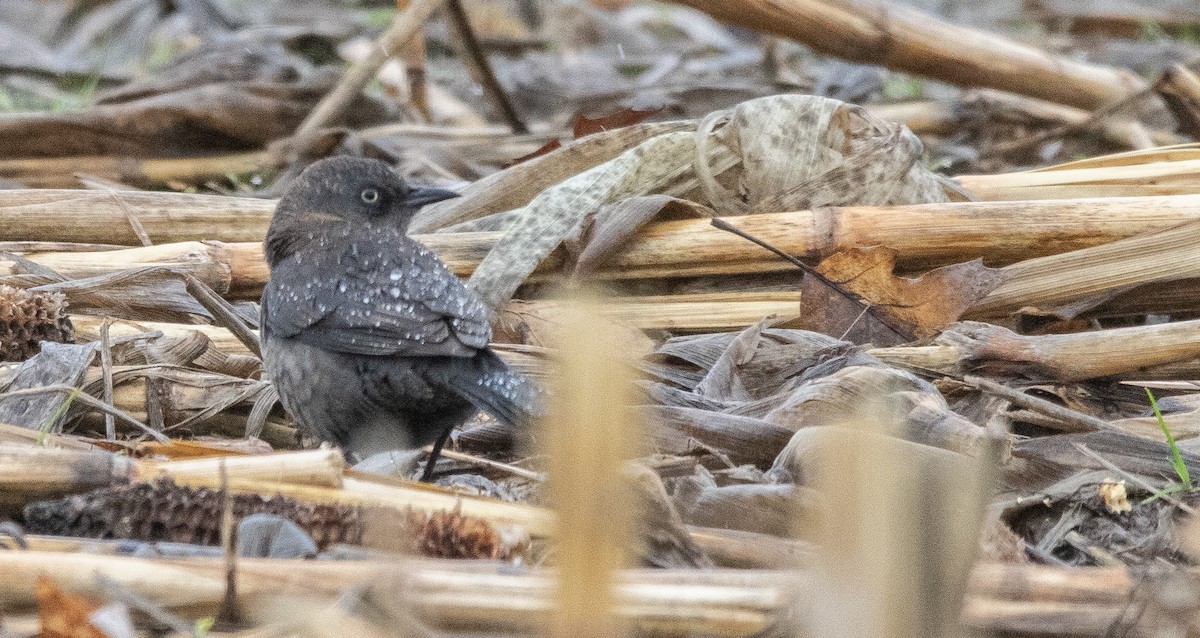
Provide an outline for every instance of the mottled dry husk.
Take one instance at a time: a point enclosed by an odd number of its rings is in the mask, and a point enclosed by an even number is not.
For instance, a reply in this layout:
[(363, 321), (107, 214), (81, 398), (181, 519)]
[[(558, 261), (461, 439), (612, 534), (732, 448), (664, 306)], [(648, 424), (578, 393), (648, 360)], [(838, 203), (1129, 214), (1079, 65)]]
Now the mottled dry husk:
[[(168, 478), (103, 489), (59, 500), (31, 503), (24, 508), (25, 529), (33, 533), (92, 538), (162, 541), (206, 545), (220, 545), (224, 498), (218, 489), (179, 486)], [(358, 544), (361, 540), (363, 531), (358, 508), (350, 505), (302, 503), (285, 497), (251, 494), (231, 495), (235, 521), (254, 514), (273, 514), (295, 522), (322, 547), (335, 543)]]

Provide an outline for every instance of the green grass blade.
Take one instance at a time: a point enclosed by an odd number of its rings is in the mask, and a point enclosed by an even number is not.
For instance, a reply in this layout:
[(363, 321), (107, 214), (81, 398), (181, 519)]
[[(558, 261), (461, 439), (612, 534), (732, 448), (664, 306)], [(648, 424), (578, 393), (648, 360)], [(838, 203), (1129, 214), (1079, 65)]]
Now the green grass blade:
[(40, 429), (37, 444), (44, 446), (48, 435), (58, 422), (73, 402), (82, 392), (82, 388), (75, 388), (64, 401), (56, 410), (44, 426)]
[(1185, 487), (1181, 484), (1174, 484), (1170, 486), (1154, 493), (1140, 502), (1143, 505), (1148, 504), (1158, 499), (1183, 491)]
[(1173, 437), (1169, 430), (1161, 413), (1156, 400), (1150, 389), (1146, 388), (1145, 390), (1161, 430), (1165, 436), (1171, 452), (1171, 462), (1185, 489), (1192, 489), (1193, 486), (1190, 480), (1190, 474)]

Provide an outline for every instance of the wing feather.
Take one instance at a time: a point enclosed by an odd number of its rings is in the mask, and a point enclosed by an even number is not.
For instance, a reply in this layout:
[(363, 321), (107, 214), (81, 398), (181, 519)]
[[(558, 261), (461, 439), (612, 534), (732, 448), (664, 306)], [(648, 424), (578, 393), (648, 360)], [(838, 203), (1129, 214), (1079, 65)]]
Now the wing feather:
[(430, 250), (397, 231), (383, 238), (371, 237), (369, 242), (349, 237), (323, 240), (319, 256), (303, 250), (275, 265), (263, 294), (264, 323), (275, 336), (290, 338), (331, 351), (369, 355), (443, 356), (470, 357), (487, 346), (491, 336), (487, 307)]

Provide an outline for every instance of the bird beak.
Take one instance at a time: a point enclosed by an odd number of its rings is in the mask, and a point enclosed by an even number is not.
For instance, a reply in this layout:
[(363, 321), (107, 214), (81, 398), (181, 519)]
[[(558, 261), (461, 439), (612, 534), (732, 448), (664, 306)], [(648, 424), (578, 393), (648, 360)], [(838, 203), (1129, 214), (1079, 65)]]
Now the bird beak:
[(437, 202), (457, 197), (459, 197), (458, 193), (445, 189), (425, 187), (413, 189), (405, 199), (403, 204), (416, 208)]

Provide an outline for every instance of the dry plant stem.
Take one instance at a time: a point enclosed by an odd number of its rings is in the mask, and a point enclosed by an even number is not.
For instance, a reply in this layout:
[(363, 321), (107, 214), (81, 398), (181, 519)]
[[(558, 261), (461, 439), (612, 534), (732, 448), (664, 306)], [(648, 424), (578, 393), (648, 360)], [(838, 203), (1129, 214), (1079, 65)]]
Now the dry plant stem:
[(1193, 382), (1200, 377), (1200, 357), (1177, 362), (1147, 367), (1138, 370), (1135, 374), (1138, 381), (1158, 381), (1162, 382), (1171, 381), (1177, 381), (1190, 384), (1189, 389), (1196, 387)]
[(280, 481), (293, 485), (331, 488), (341, 486), (344, 461), (335, 450), (321, 450), (248, 456), (234, 456), (159, 462), (130, 459), (124, 456), (98, 450), (72, 450), (18, 446), (2, 446), (0, 450), (5, 472), (0, 474), (0, 490), (9, 498), (23, 498), (45, 493), (63, 493), (78, 492), (132, 480), (150, 480), (158, 476), (168, 476), (179, 482), (214, 479), (223, 461), (232, 480), (247, 481)]
[(245, 347), (255, 357), (262, 358), (261, 346), (258, 336), (237, 313), (229, 302), (219, 296), (208, 285), (189, 274), (183, 273), (189, 293), (214, 316), (218, 324), (230, 331)]
[[(610, 298), (601, 310), (602, 316), (638, 329), (668, 329), (683, 332), (717, 332), (740, 329), (758, 322), (764, 317), (773, 315), (782, 320), (796, 319), (801, 314), (800, 293), (789, 291), (750, 292), (740, 293), (710, 293)], [(496, 316), (493, 323), (498, 327), (496, 339), (503, 339), (509, 325), (518, 326), (514, 331), (526, 341), (535, 342), (540, 341), (536, 325), (541, 322), (554, 326), (563, 312), (562, 303), (554, 300), (510, 301)]]
[(428, 16), (442, 4), (445, 0), (413, 0), (405, 10), (396, 15), (390, 27), (375, 41), (375, 48), (369, 56), (350, 68), (335, 88), (323, 98), (299, 127), (294, 137), (294, 149), (306, 150), (317, 132), (341, 115), (353, 100), (371, 80), (387, 60), (391, 57), (417, 33)]
[[(999, 264), (1098, 245), (1200, 219), (1200, 195), (1051, 201), (946, 203), (895, 207), (834, 207), (808, 211), (757, 214), (736, 219), (739, 228), (792, 255), (816, 259), (851, 246), (885, 245), (897, 250), (901, 268), (916, 269), (982, 257), (987, 263)], [(615, 254), (596, 276), (602, 279), (633, 279), (789, 271), (795, 267), (767, 250), (746, 245), (745, 240), (712, 227), (707, 220), (685, 220), (653, 223)], [(31, 254), (30, 259), (70, 276), (107, 272), (145, 265), (171, 265), (187, 269), (213, 289), (234, 299), (257, 299), (268, 276), (260, 243), (189, 242), (100, 253), (63, 252)], [(415, 238), (429, 245), (459, 276), (469, 275), (502, 234), (491, 232), (419, 235)], [(537, 269), (541, 275), (559, 270), (563, 262), (554, 254)]]
[[(961, 600), (978, 545), (979, 525), (988, 498), (983, 460), (963, 462), (957, 455), (925, 454), (921, 446), (897, 439), (904, 409), (889, 416), (890, 406), (867, 395), (859, 413), (839, 415), (812, 448), (802, 454), (805, 479), (830, 502), (813, 520), (805, 520), (798, 502), (792, 534), (814, 539), (814, 566), (797, 565), (800, 576), (813, 571), (811, 600), (801, 613), (801, 631), (816, 638), (837, 638), (855, 636), (953, 635)], [(845, 609), (856, 609), (856, 617), (846, 618)]]
[[(922, 268), (981, 257), (991, 263), (1004, 263), (1097, 245), (1200, 218), (1200, 196), (994, 203), (986, 202), (934, 204), (898, 207), (839, 207), (789, 213), (768, 213), (737, 218), (738, 228), (792, 255), (816, 259), (851, 246), (885, 245), (897, 250), (901, 268)], [(769, 251), (747, 246), (744, 239), (714, 228), (704, 219), (653, 223), (620, 250), (596, 273), (599, 278), (631, 279), (785, 271), (795, 267)], [(460, 275), (468, 275), (499, 238), (500, 233), (456, 233), (418, 236)], [(538, 274), (556, 270), (562, 266), (553, 255), (538, 268)], [(244, 254), (243, 263), (257, 262), (258, 254)]]
[[(377, 592), (417, 610), (422, 620), (441, 630), (471, 628), (478, 634), (530, 631), (546, 625), (550, 579), (542, 572), (520, 574), (508, 567), (476, 561), (294, 561), (242, 559), (239, 566), (239, 600), (248, 606), (274, 595), (300, 600), (333, 600), (344, 588), (371, 583), (379, 585)], [(811, 582), (777, 570), (641, 570), (624, 571), (616, 591), (622, 615), (638, 626), (664, 636), (706, 635), (731, 637), (756, 635), (782, 616), (786, 606), (811, 595)], [(974, 629), (1060, 635), (1063, 627), (1071, 627), (1073, 635), (1101, 635), (1120, 614), (1135, 584), (1124, 568), (1064, 568), (1033, 565), (980, 564), (971, 572), (962, 620)], [(37, 575), (51, 573), (65, 589), (86, 595), (101, 596), (103, 585), (92, 576), (101, 572), (134, 592), (168, 608), (188, 608), (197, 614), (213, 613), (224, 592), (222, 559), (155, 560), (65, 552), (0, 552), (0, 604), (13, 611), (32, 609)]]
[(483, 50), (470, 23), (468, 15), (460, 0), (445, 0), (447, 11), (462, 41), (463, 47), (470, 58), (469, 64), (475, 69), (486, 92), (499, 110), (514, 134), (521, 135), (529, 133), (529, 129), (517, 114), (515, 109), (497, 79), (486, 54)]
[[(185, 242), (94, 253), (77, 252), (33, 253), (29, 255), (30, 261), (45, 266), (69, 279), (76, 279), (152, 267), (166, 267), (191, 274), (219, 294), (237, 297), (238, 291), (231, 290), (232, 276), (234, 268), (256, 278), (262, 277), (264, 283), (267, 272), (265, 263), (262, 259), (261, 242), (250, 244), (224, 244), (217, 242)], [(0, 259), (0, 274), (16, 274), (21, 271), (12, 260)], [(247, 256), (259, 261), (246, 263)], [(258, 292), (243, 298), (257, 298)], [(249, 255), (238, 252), (234, 249), (249, 251)], [(262, 284), (255, 284), (259, 293)]]
[(966, 364), (963, 360), (964, 353), (958, 347), (941, 345), (931, 346), (902, 346), (870, 349), (868, 352), (888, 365), (907, 369), (920, 373), (960, 377), (966, 373)]
[[(736, 220), (737, 226), (793, 254), (808, 256), (858, 242), (891, 245), (906, 253), (930, 252), (945, 259), (978, 255), (995, 256), (1006, 244), (1018, 260), (1038, 253), (1028, 249), (1051, 241), (1054, 252), (1092, 245), (1200, 218), (1200, 196), (1179, 196), (1050, 201), (953, 203), (890, 207), (842, 207), (749, 216)], [(97, 242), (132, 245), (139, 241), (124, 221), (124, 212), (104, 193), (92, 191), (19, 191), (0, 191), (0, 241), (28, 241)], [(122, 201), (136, 212), (147, 231), (161, 243), (209, 240), (259, 243), (264, 235), (275, 204), (267, 200), (169, 193), (121, 193)], [(645, 244), (644, 252), (661, 251), (675, 245), (668, 238), (677, 233), (687, 233), (687, 243), (698, 242), (710, 258), (716, 246), (740, 247), (736, 256), (746, 258), (745, 245), (708, 227), (704, 219), (654, 223), (645, 235), (636, 239), (626, 252)], [(417, 235), (431, 245), (459, 247), (460, 252), (476, 253), (488, 250), (496, 233), (457, 233), (442, 235)], [(1069, 173), (1061, 170), (1003, 176), (1021, 180), (1021, 186), (1036, 187)], [(167, 254), (162, 245), (109, 256), (119, 265), (133, 255)], [(455, 261), (460, 273), (470, 254), (443, 255)], [(639, 260), (625, 258), (620, 265), (639, 265)], [(64, 213), (79, 223), (61, 224)], [(1167, 162), (1146, 166), (1151, 169), (1181, 162)], [(1089, 233), (1071, 230), (1088, 224)], [(193, 243), (192, 248), (203, 252), (203, 244)], [(71, 257), (59, 257), (65, 268)], [(1093, 242), (1085, 241), (1091, 233), (1097, 237)], [(777, 260), (764, 254), (761, 259)]]
[(81, 402), (91, 407), (119, 418), (140, 430), (145, 434), (160, 442), (168, 442), (167, 437), (151, 428), (126, 412), (84, 393), (77, 393), (79, 388), (62, 384), (56, 384), (21, 390), (8, 391), (0, 394), (0, 398), (55, 392), (75, 395), (73, 400)]
[(199, 184), (209, 180), (223, 180), (230, 174), (248, 173), (262, 170), (274, 164), (270, 152), (260, 151), (248, 153), (189, 158), (140, 159), (126, 157), (94, 156), (78, 156), (57, 158), (11, 159), (0, 160), (0, 176), (20, 181), (30, 188), (70, 188), (79, 185), (75, 174), (82, 171), (114, 181), (141, 184), (163, 184), (176, 181), (192, 184)]
[(914, 133), (918, 135), (945, 135), (957, 130), (959, 123), (958, 107), (955, 102), (946, 100), (927, 100), (889, 104), (876, 104), (863, 106), (868, 112), (883, 119), (902, 123)]
[[(440, 453), (440, 457), (472, 464), (482, 467), (507, 473), (531, 481), (540, 482), (546, 479), (544, 474), (516, 466), (450, 450), (443, 449)], [(432, 450), (432, 446), (427, 446), (423, 449), (428, 453)]]
[(1200, 278), (1200, 260), (1194, 259), (1200, 243), (1200, 223), (1189, 223), (1159, 232), (1151, 232), (1099, 246), (1019, 262), (1004, 268), (1010, 275), (1008, 279), (965, 313), (966, 317), (997, 317), (1031, 306), (1048, 310), (1076, 300), (1142, 284)]
[(1013, 152), (1039, 144), (1047, 140), (1089, 131), (1097, 128), (1117, 115), (1126, 110), (1153, 92), (1152, 86), (1144, 86), (1139, 89), (1115, 99), (1092, 112), (1083, 120), (1077, 122), (1069, 123), (1028, 136), (995, 145), (991, 150), (1000, 154)]
[(1059, 422), (1061, 431), (1070, 432), (1085, 432), (1102, 430), (1121, 431), (1106, 421), (1051, 402), (1024, 393), (988, 379), (968, 375), (963, 378), (964, 382), (985, 392), (1001, 397), (1016, 405), (1050, 416)]
[(1078, 161), (1041, 169), (994, 175), (961, 175), (954, 178), (960, 185), (980, 199), (992, 201), (1063, 199), (1190, 194), (1195, 193), (1200, 169), (1200, 150), (1195, 143), (1173, 147), (1149, 149)]
[(228, 482), (228, 475), (223, 459), (218, 472), (221, 485), (220, 493), (222, 509), (220, 533), (225, 575), (225, 589), (219, 611), (216, 616), (218, 622), (230, 625), (242, 624), (237, 599), (237, 574), (236, 531), (231, 494), (227, 488)]
[(224, 473), (231, 480), (288, 482), (292, 484), (334, 488), (342, 486), (345, 461), (339, 451), (332, 449), (320, 449), (307, 451), (241, 456), (228, 456), (159, 462), (139, 461), (137, 468), (138, 476), (145, 480), (161, 474), (181, 482), (212, 477)]
[[(121, 339), (139, 335), (150, 336), (156, 332), (168, 337), (184, 336), (189, 332), (200, 332), (210, 339), (217, 349), (230, 354), (250, 354), (250, 350), (230, 330), (218, 326), (165, 323), (161, 322), (132, 322), (117, 320), (111, 322), (109, 327), (111, 338)], [(70, 319), (76, 330), (77, 339), (82, 342), (99, 339), (99, 331), (105, 319), (84, 315), (71, 315)]]
[(46, 433), (15, 425), (0, 423), (0, 449), (9, 444), (74, 450), (95, 451), (96, 447), (87, 439), (70, 435)]
[[(426, 42), (423, 34), (419, 29), (403, 48), (401, 54), (405, 67), (405, 74), (408, 86), (408, 105), (415, 108), (425, 122), (431, 122), (431, 115), (426, 88)], [(411, 4), (410, 0), (397, 0), (396, 7), (398, 11), (403, 11)]]
[(1200, 129), (1200, 79), (1187, 66), (1180, 64), (1174, 64), (1167, 68), (1154, 84), (1154, 90), (1172, 103), (1172, 109), (1180, 125), (1181, 130), (1194, 134)]
[[(275, 494), (295, 498), (304, 502), (371, 506), (391, 509), (400, 517), (408, 507), (423, 512), (453, 511), (458, 507), (463, 515), (485, 518), (496, 524), (519, 525), (531, 535), (543, 537), (550, 535), (554, 526), (554, 518), (550, 511), (539, 507), (465, 495), (426, 484), (347, 471), (340, 489), (287, 482), (230, 478), (230, 489), (235, 493), (251, 493), (269, 497)], [(220, 488), (212, 473), (205, 475), (178, 477), (177, 481), (190, 485)]]
[(1001, 371), (1013, 371), (1059, 382), (1067, 382), (1121, 375), (1134, 375), (1138, 378), (1173, 379), (1195, 379), (1200, 366), (1200, 319), (1156, 325), (1131, 327), (1070, 334), (1025, 336), (991, 324), (971, 323), (954, 325), (939, 338), (945, 344), (930, 346), (879, 348), (868, 351), (886, 363), (915, 370), (958, 377), (980, 368)]
[[(2, 241), (0, 245), (0, 251), (11, 253), (69, 252), (99, 252), (111, 250), (117, 250), (127, 248), (125, 245), (63, 242), (17, 241)], [(1, 195), (8, 191), (0, 191)]]
[[(103, 378), (103, 401), (109, 405), (113, 405), (113, 398), (112, 357), (110, 337), (110, 320), (106, 317), (103, 321), (100, 330), (100, 349)], [(116, 439), (116, 432), (115, 419), (111, 413), (105, 412), (105, 425), (106, 439), (111, 441)]]
[(698, 527), (689, 525), (687, 527), (691, 540), (718, 565), (728, 567), (770, 569), (782, 564), (802, 565), (811, 564), (813, 549), (810, 543), (802, 540), (790, 539), (767, 534), (719, 528)]
[(53, 241), (138, 245), (142, 243), (138, 235), (126, 220), (131, 216), (137, 218), (144, 233), (162, 243), (194, 240), (215, 241), (262, 241), (274, 208), (274, 202), (269, 200), (163, 192), (68, 190), (24, 190), (0, 190), (0, 241), (26, 241), (54, 237)]
[[(982, 89), (968, 93), (961, 101), (968, 102), (982, 101), (990, 109), (1000, 109), (1002, 118), (1005, 111), (1014, 111), (1023, 117), (1056, 124), (1056, 128), (1071, 126), (1085, 126), (1092, 116), (1088, 111), (1060, 104), (1000, 91)], [(1164, 131), (1147, 131), (1144, 125), (1132, 120), (1110, 120), (1097, 122), (1096, 125), (1106, 141), (1124, 147), (1136, 149), (1182, 143), (1182, 138), (1178, 135)]]
[(120, 207), (125, 214), (128, 221), (129, 225), (138, 238), (141, 246), (149, 246), (153, 244), (148, 234), (135, 213), (130, 208), (121, 198), (117, 191), (109, 188), (107, 191)]
[[(371, 584), (372, 596), (390, 606), (411, 604), (422, 620), (439, 629), (472, 628), (474, 634), (526, 632), (545, 626), (549, 609), (550, 577), (544, 574), (516, 575), (511, 568), (482, 561), (294, 561), (243, 559), (239, 561), (239, 603), (248, 606), (282, 596), (301, 602), (316, 599), (332, 602), (344, 588)], [(648, 570), (626, 571), (614, 591), (624, 617), (641, 628), (662, 636), (749, 636), (765, 629), (770, 616), (779, 612), (782, 602), (778, 572), (748, 572), (747, 577), (684, 571), (652, 573)], [(0, 602), (10, 609), (30, 605), (38, 571), (61, 575), (60, 585), (69, 590), (94, 595), (101, 593), (91, 574), (101, 572), (160, 604), (211, 613), (223, 592), (223, 568), (221, 559), (154, 560), (34, 551), (5, 553), (0, 559), (0, 570), (10, 576), (0, 587)]]
[(1080, 62), (1047, 53), (995, 34), (947, 23), (927, 14), (898, 4), (875, 1), (839, 2), (831, 0), (674, 0), (731, 23), (798, 40), (820, 52), (855, 61), (879, 65), (965, 86), (986, 86), (1092, 110), (1146, 86), (1137, 76), (1119, 69)]
[(409, 102), (421, 116), (424, 121), (428, 122), (432, 120), (432, 115), (429, 104), (425, 63), (426, 55), (426, 43), (423, 34), (418, 32), (404, 49), (403, 54), (406, 63), (405, 68), (409, 91)]
[(125, 482), (135, 474), (137, 462), (127, 457), (97, 450), (72, 450), (8, 445), (0, 446), (0, 463), (4, 468), (4, 472), (0, 473), (0, 500), (7, 504), (16, 503), (21, 504), (47, 494), (56, 494), (80, 492)]

